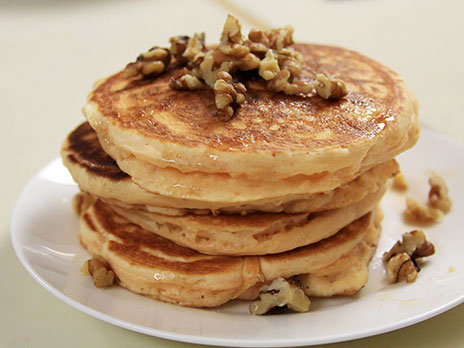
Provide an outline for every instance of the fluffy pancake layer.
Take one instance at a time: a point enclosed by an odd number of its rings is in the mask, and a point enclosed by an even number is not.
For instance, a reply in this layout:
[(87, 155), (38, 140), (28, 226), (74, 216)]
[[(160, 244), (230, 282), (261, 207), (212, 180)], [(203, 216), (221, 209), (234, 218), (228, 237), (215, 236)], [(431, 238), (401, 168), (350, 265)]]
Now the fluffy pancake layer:
[(270, 281), (280, 276), (287, 278), (298, 274), (318, 272), (352, 250), (362, 241), (373, 226), (373, 213), (367, 214), (347, 226), (331, 237), (313, 244), (280, 254), (260, 256), (219, 256), (205, 255), (191, 249), (180, 246), (154, 233), (147, 231), (125, 219), (100, 200), (94, 200), (81, 215), (81, 228), (80, 241), (92, 255), (104, 258), (115, 273), (119, 283), (134, 292), (150, 296), (166, 302), (195, 307), (214, 307), (238, 297), (256, 283)]
[(128, 153), (121, 154), (110, 142), (100, 139), (103, 148), (109, 155), (115, 159), (118, 165), (124, 172), (128, 173), (136, 184), (148, 191), (175, 198), (182, 199), (210, 202), (214, 205), (218, 202), (231, 202), (231, 204), (240, 204), (257, 200), (274, 200), (280, 197), (300, 195), (309, 195), (322, 192), (330, 191), (353, 180), (368, 168), (355, 168), (351, 167), (341, 169), (336, 172), (324, 172), (311, 175), (298, 175), (283, 179), (277, 182), (243, 176), (232, 177), (227, 174), (197, 172), (183, 173), (172, 167), (161, 168), (139, 159)]
[[(374, 167), (364, 172), (351, 181), (332, 190), (309, 194), (298, 193), (290, 195), (277, 196), (271, 199), (253, 199), (246, 201), (227, 201), (214, 198), (215, 202), (192, 199), (175, 198), (147, 191), (133, 182), (132, 178), (121, 170), (113, 159), (103, 151), (94, 130), (90, 127), (88, 123), (84, 123), (69, 134), (62, 147), (61, 153), (63, 161), (82, 190), (92, 194), (124, 208), (138, 208), (166, 215), (184, 215), (188, 213), (205, 214), (211, 211), (215, 213), (239, 213), (259, 211), (295, 213), (320, 211), (339, 208), (361, 200), (368, 194), (378, 190), (384, 185), (385, 181), (397, 172), (398, 166), (394, 160), (390, 160)], [(218, 192), (212, 194), (218, 198), (224, 191), (224, 181), (218, 178), (214, 180), (220, 187)], [(246, 191), (244, 184), (236, 179), (239, 183), (233, 186), (234, 190)], [(275, 194), (275, 183), (269, 191)], [(255, 190), (264, 189), (255, 183)], [(156, 173), (151, 173), (150, 178), (157, 178)]]
[[(375, 213), (373, 222), (369, 227), (367, 233), (362, 241), (351, 250), (341, 256), (333, 263), (313, 273), (307, 273), (298, 275), (293, 278), (308, 296), (325, 297), (338, 296), (336, 295), (348, 296), (353, 295), (363, 288), (368, 281), (369, 271), (369, 264), (377, 248), (380, 236), (380, 223), (383, 217), (381, 212), (378, 208)], [(254, 300), (258, 298), (260, 293), (260, 289), (263, 283), (257, 283), (239, 296), (240, 299), (247, 300)]]
[(378, 208), (373, 223), (363, 241), (356, 246), (352, 251), (343, 255), (334, 263), (314, 273), (309, 273), (298, 275), (295, 279), (299, 284), (308, 296), (325, 297), (329, 297), (339, 295), (349, 296), (355, 294), (367, 283), (369, 275), (369, 264), (376, 251), (380, 237), (380, 223), (383, 217)]
[(315, 213), (286, 214), (282, 213), (275, 214), (259, 213), (244, 215), (222, 215), (218, 216), (204, 215), (188, 215), (176, 217), (147, 212), (143, 210), (125, 209), (116, 206), (112, 207), (118, 214), (147, 230), (155, 233), (176, 243), (193, 249), (203, 253), (217, 255), (259, 255), (279, 253), (317, 242), (333, 235), (345, 226), (371, 211), (377, 205), (386, 190), (382, 187), (377, 192), (370, 194), (360, 201), (341, 208)]
[(104, 143), (113, 144), (121, 158), (129, 155), (158, 168), (168, 168), (184, 173), (226, 174), (232, 178), (246, 176), (251, 180), (278, 181), (300, 175), (308, 176), (349, 170), (356, 172), (386, 161), (412, 146), (418, 139), (417, 103), (399, 75), (383, 65), (355, 52), (336, 47), (306, 44), (297, 44), (293, 47), (304, 55), (302, 79), (313, 80), (317, 71), (345, 80), (349, 94), (339, 101), (327, 101), (317, 96), (290, 96), (268, 93), (256, 82), (249, 82), (247, 98), (230, 121), (224, 122), (219, 118), (212, 90), (174, 91), (169, 88), (169, 79), (179, 72), (179, 68), (170, 68), (167, 72), (153, 80), (126, 80), (121, 72), (101, 81), (90, 94), (83, 112)]

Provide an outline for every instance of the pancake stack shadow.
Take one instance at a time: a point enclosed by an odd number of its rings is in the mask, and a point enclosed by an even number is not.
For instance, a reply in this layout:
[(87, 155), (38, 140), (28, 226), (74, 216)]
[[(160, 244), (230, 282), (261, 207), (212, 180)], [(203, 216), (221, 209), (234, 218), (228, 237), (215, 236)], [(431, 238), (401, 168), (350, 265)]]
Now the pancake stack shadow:
[[(167, 86), (172, 70), (150, 82), (139, 83), (126, 80), (121, 72), (98, 82), (83, 111), (88, 121), (69, 134), (62, 147), (63, 161), (82, 191), (76, 200), (81, 222), (80, 241), (92, 255), (104, 258), (113, 270), (120, 285), (132, 291), (166, 302), (195, 307), (215, 307), (234, 299), (257, 299), (262, 286), (280, 277), (290, 279), (301, 287), (308, 296), (352, 295), (358, 292), (368, 281), (369, 264), (379, 242), (381, 214), (377, 207), (385, 191), (386, 182), (400, 170), (393, 157), (415, 144), (418, 136), (417, 107), (414, 97), (408, 92), (399, 76), (384, 66), (354, 52), (328, 46), (300, 45), (298, 49), (311, 58), (304, 61), (309, 68), (323, 58), (328, 73), (342, 77), (351, 92), (343, 101), (332, 102), (316, 97), (272, 95), (264, 91), (250, 92), (250, 99), (242, 105), (233, 119), (225, 122), (218, 119), (211, 91), (171, 91)], [(350, 63), (339, 64), (340, 56)]]

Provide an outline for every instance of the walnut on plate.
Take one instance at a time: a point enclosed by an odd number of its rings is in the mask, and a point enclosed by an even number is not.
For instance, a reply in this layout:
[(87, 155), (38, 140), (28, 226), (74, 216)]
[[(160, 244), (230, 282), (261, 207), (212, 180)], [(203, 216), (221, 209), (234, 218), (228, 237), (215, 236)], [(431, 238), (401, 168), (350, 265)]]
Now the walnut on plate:
[(417, 267), (417, 265), (410, 256), (406, 253), (401, 253), (395, 255), (388, 261), (386, 269), (387, 273), (387, 278), (390, 283), (395, 283), (405, 281), (409, 283), (413, 282), (417, 279), (419, 270)]
[(286, 306), (290, 309), (296, 312), (308, 312), (311, 302), (302, 289), (296, 285), (293, 281), (280, 277), (274, 280), (273, 280), (271, 284), (265, 285), (261, 288), (258, 300), (252, 302), (249, 307), (250, 312), (255, 315), (261, 315), (266, 313), (273, 308)]
[(397, 173), (393, 178), (392, 186), (395, 190), (402, 191), (406, 190), (408, 187), (408, 183), (403, 173), (401, 171)]
[(429, 205), (425, 205), (421, 204), (414, 199), (407, 196), (406, 201), (406, 208), (403, 214), (404, 218), (412, 222), (421, 223), (427, 223), (434, 222), (439, 220), (443, 217), (443, 213), (441, 210)]
[(391, 283), (401, 282), (401, 281), (405, 280), (409, 283), (415, 281), (420, 270), (419, 262), (425, 257), (433, 255), (435, 252), (435, 248), (433, 244), (425, 239), (426, 237), (423, 231), (415, 230), (404, 234), (403, 233), (401, 241), (397, 241), (391, 249), (383, 254), (383, 259), (386, 264), (387, 278)]
[(94, 257), (85, 262), (81, 268), (81, 273), (84, 275), (91, 275), (93, 279), (94, 285), (99, 288), (109, 287), (109, 286), (113, 285), (115, 279), (115, 275), (108, 263), (103, 259), (99, 257)]
[(404, 212), (404, 217), (412, 222), (425, 223), (434, 222), (442, 218), (444, 214), (450, 211), (452, 204), (449, 194), (449, 190), (444, 179), (436, 174), (432, 174), (429, 179), (430, 188), (428, 196), (428, 200), (426, 205), (421, 204), (412, 198), (408, 197), (406, 199), (406, 209)]
[(428, 204), (432, 207), (438, 209), (444, 213), (448, 213), (451, 209), (452, 203), (449, 196), (449, 190), (443, 178), (437, 175), (438, 174), (433, 174), (429, 179), (430, 189), (428, 197)]

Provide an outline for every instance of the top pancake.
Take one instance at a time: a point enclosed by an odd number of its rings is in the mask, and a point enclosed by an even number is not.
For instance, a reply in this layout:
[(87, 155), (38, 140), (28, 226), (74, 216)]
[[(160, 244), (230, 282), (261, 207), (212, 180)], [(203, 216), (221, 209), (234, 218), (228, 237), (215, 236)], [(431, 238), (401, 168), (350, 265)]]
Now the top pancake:
[(295, 44), (294, 48), (304, 55), (302, 79), (313, 80), (318, 72), (341, 78), (346, 84), (349, 94), (340, 100), (328, 101), (316, 95), (292, 96), (264, 91), (256, 82), (247, 85), (246, 101), (229, 121), (223, 121), (216, 107), (212, 90), (176, 91), (169, 88), (169, 80), (180, 68), (170, 68), (165, 74), (153, 79), (128, 79), (120, 72), (100, 82), (90, 94), (83, 112), (102, 140), (106, 139), (120, 149), (161, 168), (173, 167), (183, 172), (227, 173), (232, 176), (244, 175), (277, 180), (301, 174), (309, 175), (351, 167), (369, 167), (392, 158), (413, 145), (418, 139), (417, 103), (399, 75), (383, 65), (360, 54), (343, 48), (310, 44)]

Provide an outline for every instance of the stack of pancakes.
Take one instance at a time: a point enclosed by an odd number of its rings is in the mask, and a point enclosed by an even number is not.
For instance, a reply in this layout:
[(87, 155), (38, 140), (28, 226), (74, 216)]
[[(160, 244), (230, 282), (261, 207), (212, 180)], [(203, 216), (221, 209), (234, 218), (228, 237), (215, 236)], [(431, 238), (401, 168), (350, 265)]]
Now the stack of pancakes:
[(383, 65), (353, 51), (324, 45), (294, 44), (304, 57), (302, 78), (314, 80), (316, 71), (338, 77), (346, 83), (349, 94), (340, 100), (326, 100), (316, 95), (288, 96), (249, 86), (246, 100), (230, 120), (224, 121), (216, 107), (212, 90), (178, 91), (169, 88), (169, 80), (180, 68), (172, 67), (156, 79), (128, 79), (120, 72), (97, 83), (83, 111), (88, 122), (81, 125), (68, 136), (62, 148), (62, 159), (83, 192), (78, 202), (81, 222), (80, 241), (92, 255), (104, 258), (113, 270), (119, 283), (132, 291), (167, 302), (196, 307), (214, 307), (236, 298), (251, 299), (258, 297), (260, 286), (279, 277), (294, 278), (310, 296), (327, 296), (356, 293), (367, 282), (369, 262), (378, 243), (380, 215), (376, 207), (385, 191), (385, 182), (399, 170), (393, 157), (414, 145), (418, 138), (417, 102), (398, 75)]

